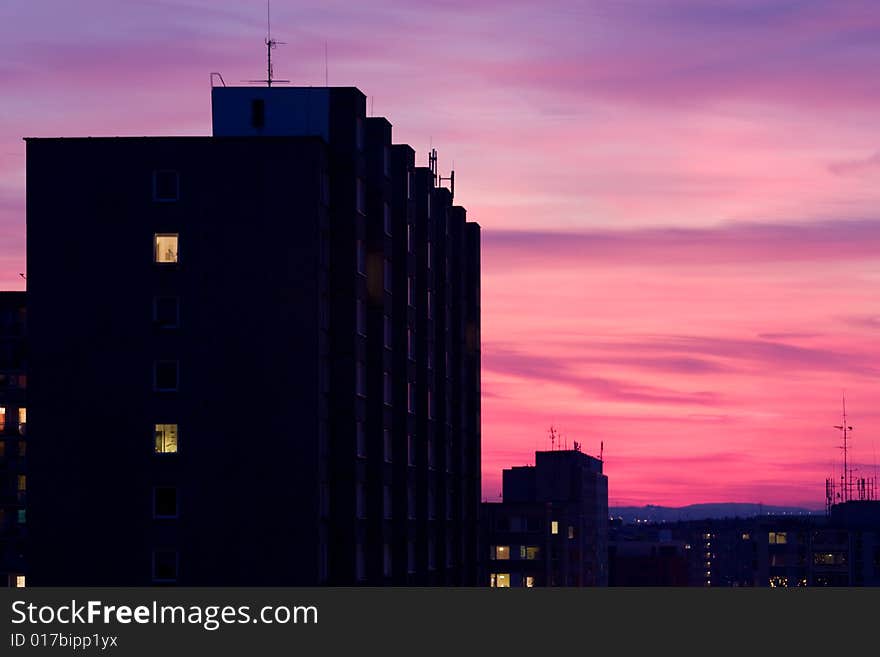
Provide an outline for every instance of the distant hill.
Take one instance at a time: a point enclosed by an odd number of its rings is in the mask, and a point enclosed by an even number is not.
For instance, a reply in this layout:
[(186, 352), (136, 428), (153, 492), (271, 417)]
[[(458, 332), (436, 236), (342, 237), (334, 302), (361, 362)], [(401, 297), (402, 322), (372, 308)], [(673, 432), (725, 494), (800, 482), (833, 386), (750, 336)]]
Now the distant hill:
[(646, 522), (673, 522), (681, 520), (695, 520), (740, 517), (751, 517), (759, 515), (820, 515), (824, 512), (800, 507), (763, 505), (750, 503), (703, 503), (679, 507), (669, 507), (650, 505), (639, 507), (632, 506), (622, 507), (609, 507), (609, 513), (611, 517), (621, 517), (625, 523)]

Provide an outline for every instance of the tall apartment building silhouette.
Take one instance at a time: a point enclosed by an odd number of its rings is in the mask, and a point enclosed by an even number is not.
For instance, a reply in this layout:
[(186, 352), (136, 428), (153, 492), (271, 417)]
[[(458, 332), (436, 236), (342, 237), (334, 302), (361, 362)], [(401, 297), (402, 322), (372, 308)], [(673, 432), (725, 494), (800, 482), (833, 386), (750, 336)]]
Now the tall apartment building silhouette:
[(27, 217), (29, 345), (29, 585), (471, 585), (477, 582), (480, 478), (480, 233), (430, 167), (417, 167), (412, 147), (393, 144), (388, 120), (365, 117), (365, 96), (357, 88), (215, 87), (212, 91), (213, 137), (183, 137), (27, 139)]

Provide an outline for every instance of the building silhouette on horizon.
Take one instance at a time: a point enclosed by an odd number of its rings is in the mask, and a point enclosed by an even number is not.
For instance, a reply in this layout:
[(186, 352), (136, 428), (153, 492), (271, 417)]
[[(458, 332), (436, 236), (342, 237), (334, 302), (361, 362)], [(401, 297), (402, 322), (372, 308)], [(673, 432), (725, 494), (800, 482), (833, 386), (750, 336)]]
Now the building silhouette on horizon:
[(480, 483), (480, 229), (440, 183), (434, 153), (429, 167), (418, 167), (411, 146), (392, 143), (392, 126), (385, 118), (365, 116), (365, 95), (354, 87), (213, 87), (213, 137), (31, 138), (27, 140), (27, 228), (30, 436), (28, 494), (28, 585), (476, 585)]
[(26, 293), (19, 291), (1, 291), (0, 296), (0, 586), (25, 587), (26, 581), (25, 548), (27, 525), (26, 497), (28, 481), (26, 463), (26, 436), (27, 414), (26, 396), (27, 380), (26, 317)]
[(583, 453), (577, 448), (535, 452), (535, 466), (516, 466), (502, 471), (502, 502), (484, 502), (482, 506), (486, 540), (483, 548), (484, 562), (483, 584), (492, 587), (557, 587), (608, 586), (608, 478), (603, 472), (603, 461)]

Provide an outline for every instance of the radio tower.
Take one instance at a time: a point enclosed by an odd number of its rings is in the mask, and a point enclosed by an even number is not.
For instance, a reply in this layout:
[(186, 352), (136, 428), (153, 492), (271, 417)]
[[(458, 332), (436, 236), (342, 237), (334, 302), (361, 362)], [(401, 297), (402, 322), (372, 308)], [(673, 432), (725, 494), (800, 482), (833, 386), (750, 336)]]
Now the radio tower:
[(839, 448), (843, 450), (844, 462), (843, 473), (841, 479), (841, 488), (842, 502), (848, 502), (851, 498), (852, 487), (851, 476), (848, 466), (848, 435), (854, 428), (847, 424), (847, 419), (845, 401), (845, 392), (842, 398), (842, 425), (835, 425), (835, 428), (841, 431), (843, 442), (842, 446)]

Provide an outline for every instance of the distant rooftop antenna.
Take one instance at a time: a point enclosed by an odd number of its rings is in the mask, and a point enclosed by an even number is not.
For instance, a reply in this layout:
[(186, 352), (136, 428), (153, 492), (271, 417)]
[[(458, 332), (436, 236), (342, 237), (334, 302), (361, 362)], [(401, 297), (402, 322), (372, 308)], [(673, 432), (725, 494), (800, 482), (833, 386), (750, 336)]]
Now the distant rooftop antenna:
[(274, 80), (272, 60), (272, 51), (279, 45), (284, 45), (285, 42), (276, 41), (271, 35), (271, 0), (267, 0), (267, 36), (264, 42), (267, 50), (267, 76), (265, 80), (253, 80), (250, 82), (261, 83), (266, 83), (268, 87), (272, 86), (273, 82), (279, 82), (288, 83), (290, 80)]
[(844, 461), (844, 465), (842, 477), (842, 501), (845, 502), (851, 498), (852, 488), (851, 476), (848, 465), (848, 433), (854, 429), (847, 424), (847, 419), (845, 401), (845, 392), (842, 397), (842, 425), (835, 425), (835, 428), (841, 431), (843, 442), (842, 446), (839, 448), (843, 450)]

